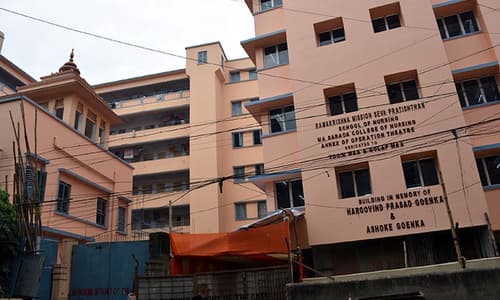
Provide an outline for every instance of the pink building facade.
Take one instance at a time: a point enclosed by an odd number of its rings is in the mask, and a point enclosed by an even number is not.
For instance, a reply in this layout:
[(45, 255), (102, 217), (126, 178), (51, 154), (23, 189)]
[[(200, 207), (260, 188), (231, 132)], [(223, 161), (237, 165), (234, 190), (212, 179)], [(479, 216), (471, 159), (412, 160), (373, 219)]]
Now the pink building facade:
[[(20, 145), (24, 162), (35, 160), (37, 184), (39, 191), (40, 211), (42, 223), (42, 236), (57, 239), (62, 251), (64, 244), (102, 240), (120, 240), (129, 238), (131, 214), (129, 208), (132, 185), (132, 167), (107, 150), (110, 125), (122, 122), (94, 91), (90, 85), (82, 78), (72, 58), (55, 73), (36, 81), (1, 55), (1, 78), (3, 95), (0, 99), (0, 118), (1, 122), (0, 145), (2, 188), (13, 196), (14, 162), (13, 144), (15, 137), (10, 118), (11, 113), (15, 124), (19, 124), (22, 134), (26, 126), (30, 152), (22, 137)], [(27, 186), (34, 184), (32, 181), (23, 183)], [(23, 121), (23, 109), (26, 125)]]
[(250, 179), (266, 192), (268, 209), (304, 205), (310, 253), (315, 267), (328, 274), (340, 274), (430, 264), (456, 260), (445, 196), (449, 201), (452, 223), (457, 229), (462, 255), (467, 259), (495, 256), (494, 234), (498, 231), (500, 218), (497, 202), (500, 153), (498, 134), (499, 94), (499, 35), (494, 33), (500, 28), (498, 13), (484, 1), (324, 1), (263, 0), (246, 2), (254, 16), (256, 37), (241, 42), (257, 68), (260, 101), (246, 104), (247, 109), (263, 127), (263, 150), (265, 174)]

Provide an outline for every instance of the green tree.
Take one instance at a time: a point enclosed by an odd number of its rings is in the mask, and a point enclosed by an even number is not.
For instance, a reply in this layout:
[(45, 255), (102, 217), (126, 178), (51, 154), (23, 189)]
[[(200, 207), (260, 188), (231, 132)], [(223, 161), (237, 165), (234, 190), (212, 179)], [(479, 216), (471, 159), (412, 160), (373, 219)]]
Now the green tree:
[(9, 203), (8, 198), (9, 195), (4, 191), (0, 189), (0, 296), (7, 292), (11, 259), (19, 253), (19, 234), (16, 210), (13, 204)]

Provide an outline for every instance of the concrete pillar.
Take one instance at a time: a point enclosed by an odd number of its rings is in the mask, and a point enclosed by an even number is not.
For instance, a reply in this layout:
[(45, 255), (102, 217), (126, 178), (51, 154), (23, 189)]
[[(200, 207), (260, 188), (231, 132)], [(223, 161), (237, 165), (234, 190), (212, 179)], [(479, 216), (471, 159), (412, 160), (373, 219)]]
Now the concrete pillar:
[(58, 258), (59, 263), (55, 265), (53, 269), (52, 292), (52, 300), (63, 300), (69, 299), (70, 280), (71, 268), (72, 250), (74, 245), (78, 244), (78, 241), (71, 239), (63, 239), (58, 243), (60, 243), (59, 248)]

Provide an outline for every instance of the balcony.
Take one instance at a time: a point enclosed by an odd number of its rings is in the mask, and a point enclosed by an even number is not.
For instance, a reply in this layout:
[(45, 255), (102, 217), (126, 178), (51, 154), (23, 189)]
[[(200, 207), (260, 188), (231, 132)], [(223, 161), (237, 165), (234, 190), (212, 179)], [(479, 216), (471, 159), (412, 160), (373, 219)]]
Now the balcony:
[[(158, 208), (137, 209), (132, 211), (132, 230), (141, 230), (150, 232), (153, 228), (154, 231), (168, 231), (169, 227), (169, 207), (156, 207)], [(190, 205), (176, 205), (172, 207), (172, 228), (190, 226)]]
[(111, 108), (119, 115), (125, 115), (159, 110), (167, 108), (174, 108), (189, 105), (190, 90), (180, 90), (180, 91), (161, 93), (156, 95), (123, 100), (115, 100), (110, 102)]
[(181, 156), (177, 157), (174, 157), (144, 161), (132, 163), (132, 165), (134, 168), (134, 175), (143, 175), (155, 173), (166, 172), (173, 172), (173, 171), (189, 169), (189, 163), (190, 161), (189, 156)]
[(136, 145), (140, 144), (149, 143), (156, 140), (166, 140), (175, 139), (189, 135), (189, 125), (182, 124), (180, 125), (175, 125), (164, 127), (155, 128), (149, 129), (145, 129), (138, 131), (130, 131), (118, 134), (114, 134), (110, 136), (109, 144), (109, 148), (123, 147), (125, 145)]
[(151, 161), (162, 160), (189, 155), (189, 137), (184, 137), (182, 138), (156, 141), (147, 143), (135, 144), (126, 146), (109, 148), (111, 149), (109, 150), (122, 159), (130, 163), (134, 163)]

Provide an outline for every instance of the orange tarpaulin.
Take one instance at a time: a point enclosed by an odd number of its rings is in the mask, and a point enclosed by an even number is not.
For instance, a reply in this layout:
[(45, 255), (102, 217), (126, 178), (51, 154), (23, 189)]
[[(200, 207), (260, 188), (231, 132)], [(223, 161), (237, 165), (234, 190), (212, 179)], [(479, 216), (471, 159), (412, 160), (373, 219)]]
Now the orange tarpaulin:
[(201, 234), (180, 234), (172, 233), (170, 236), (172, 250), (174, 257), (179, 256), (213, 257), (214, 256), (229, 256), (233, 255), (238, 256), (276, 254), (287, 254), (288, 252), (286, 241), (288, 237), (288, 222), (281, 222), (281, 223), (240, 231), (225, 233)]

